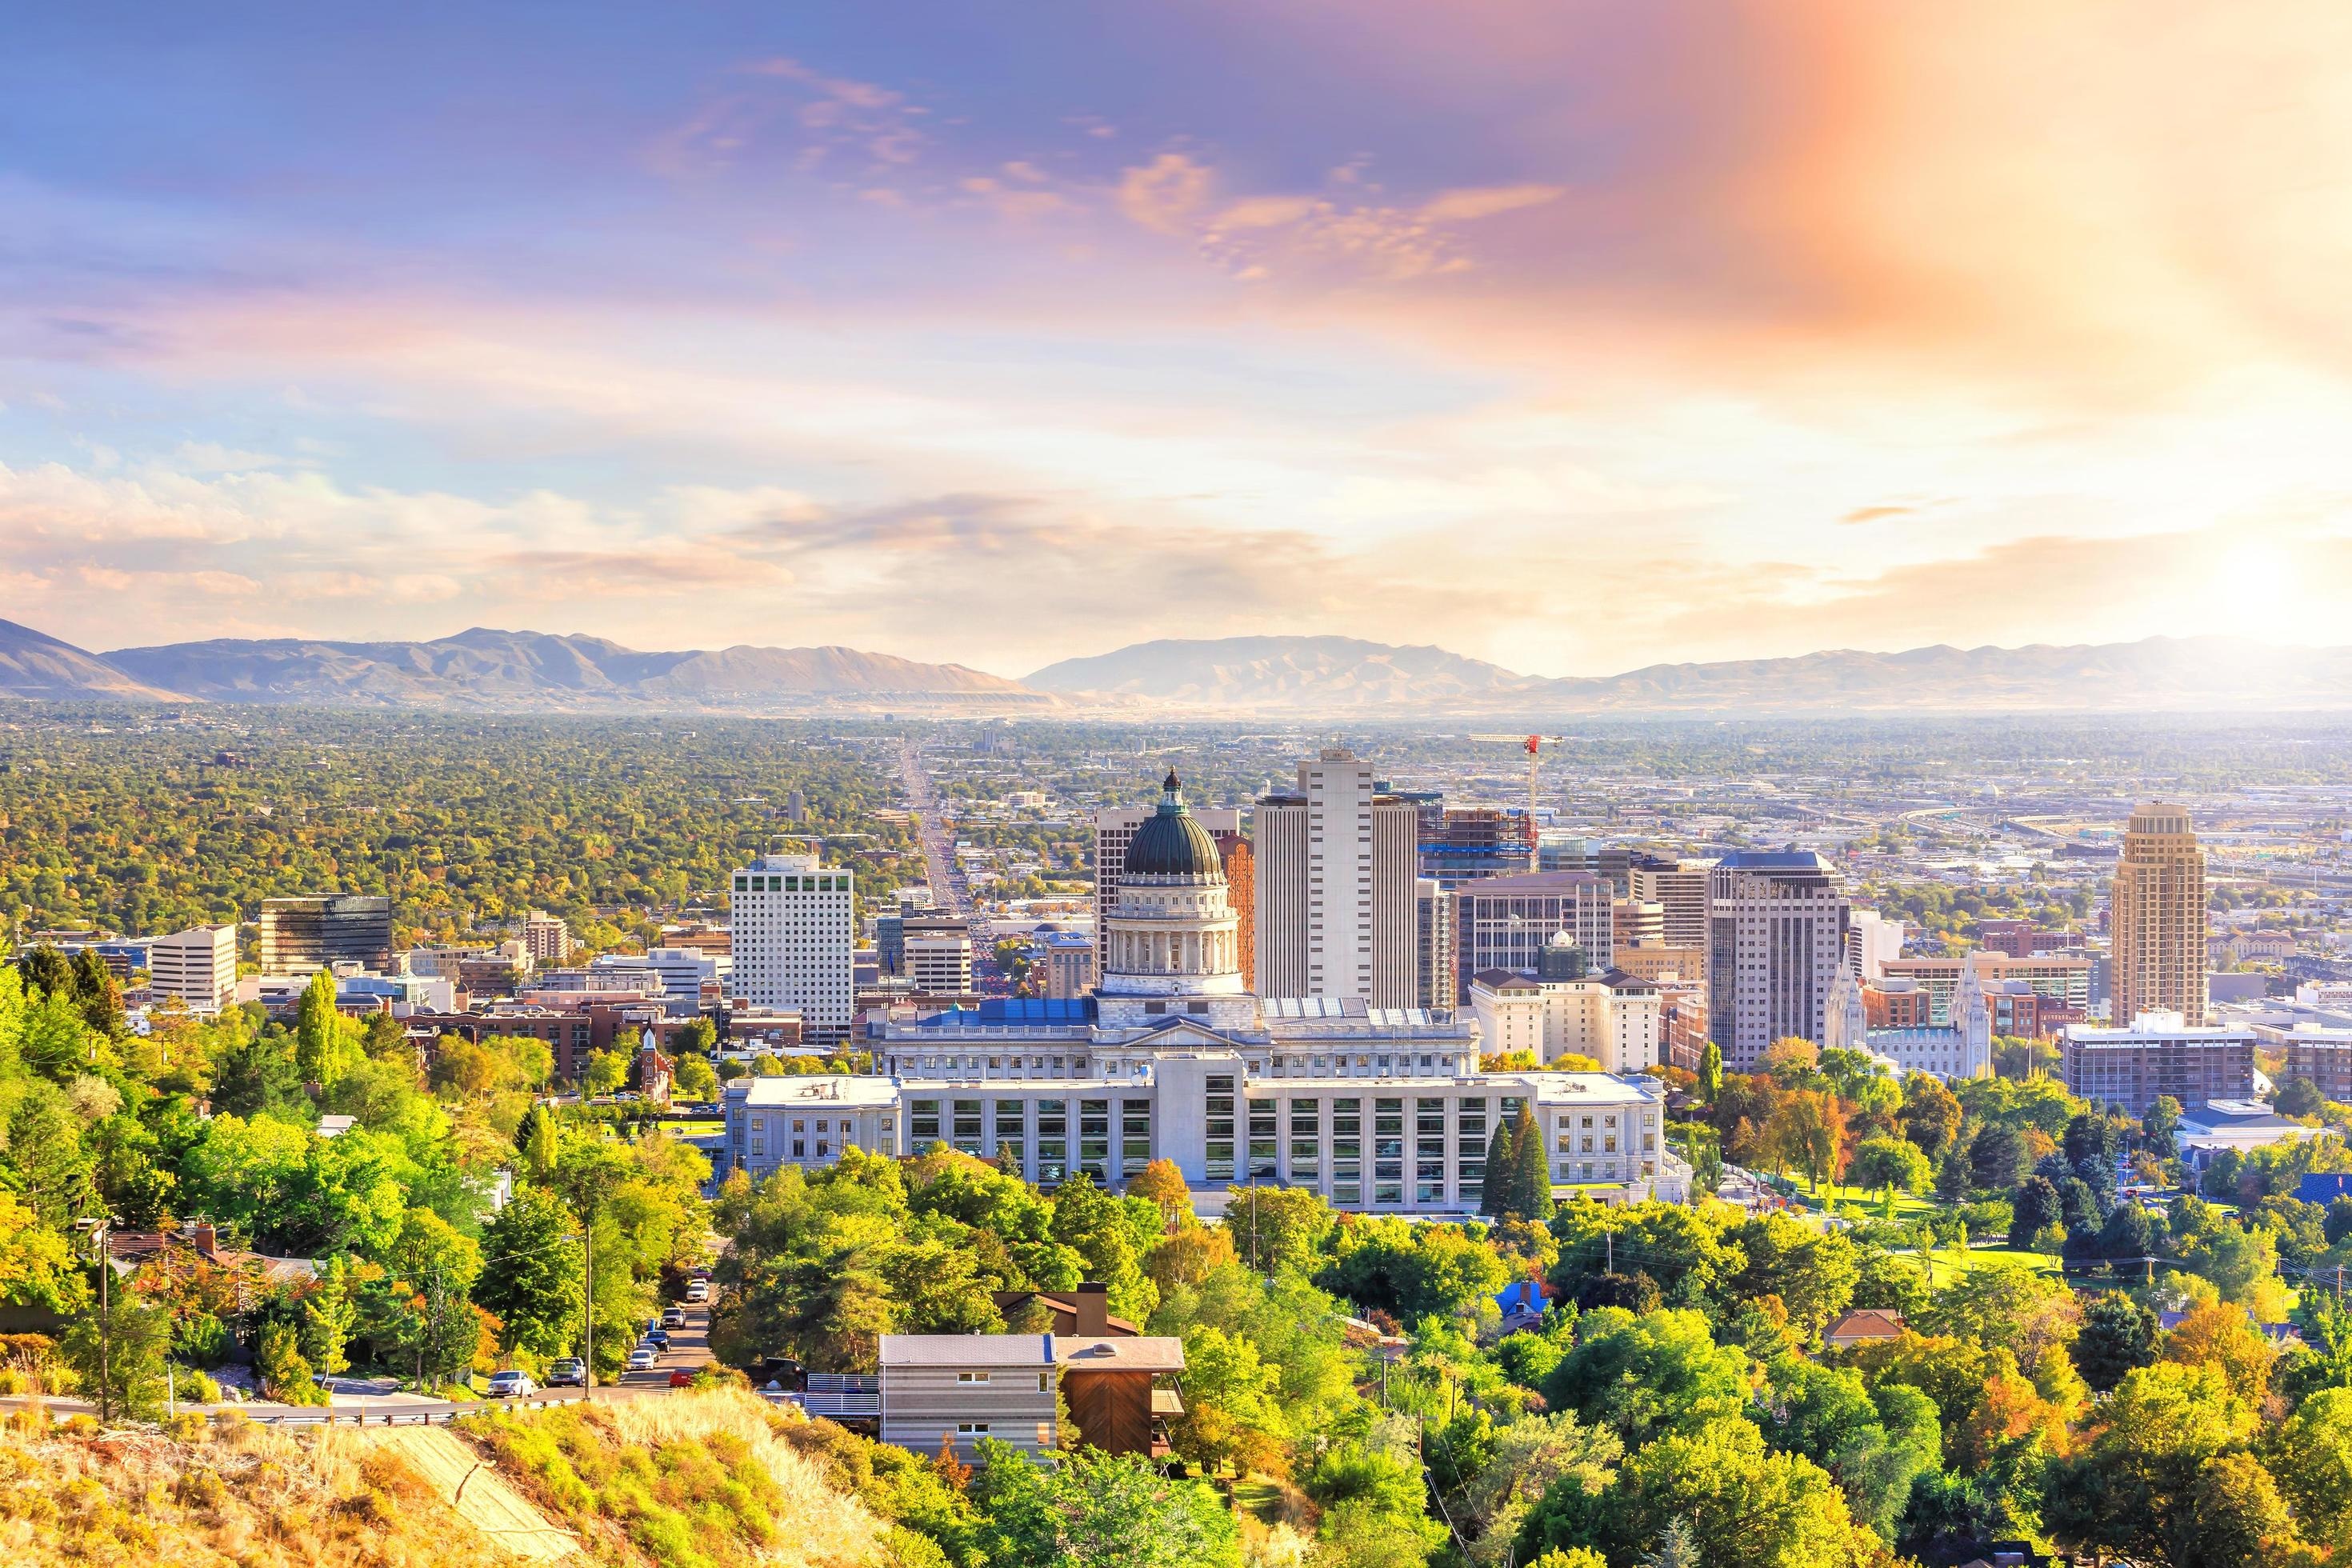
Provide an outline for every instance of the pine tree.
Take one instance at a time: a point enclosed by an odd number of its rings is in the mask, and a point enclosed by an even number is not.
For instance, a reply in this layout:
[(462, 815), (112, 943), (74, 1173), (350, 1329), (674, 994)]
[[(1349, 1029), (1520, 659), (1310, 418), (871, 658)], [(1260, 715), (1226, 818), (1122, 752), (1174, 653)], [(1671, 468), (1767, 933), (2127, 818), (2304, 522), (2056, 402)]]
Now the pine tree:
[(1486, 1152), (1480, 1209), (1481, 1215), (1500, 1218), (1511, 1213), (1512, 1183), (1517, 1173), (1509, 1123), (1498, 1120)]
[(1523, 1102), (1512, 1131), (1511, 1145), (1515, 1175), (1513, 1184), (1514, 1215), (1537, 1223), (1548, 1222), (1554, 1213), (1549, 1166), (1544, 1144), (1531, 1105)]

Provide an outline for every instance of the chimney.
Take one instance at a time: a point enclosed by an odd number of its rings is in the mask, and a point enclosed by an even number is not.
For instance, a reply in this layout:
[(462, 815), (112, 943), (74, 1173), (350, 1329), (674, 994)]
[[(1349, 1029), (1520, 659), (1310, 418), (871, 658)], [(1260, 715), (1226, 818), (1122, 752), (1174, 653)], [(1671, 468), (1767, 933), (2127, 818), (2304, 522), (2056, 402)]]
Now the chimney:
[(194, 1247), (200, 1254), (209, 1259), (216, 1255), (216, 1229), (213, 1223), (199, 1221), (189, 1227), (190, 1237)]
[(1107, 1285), (1097, 1282), (1085, 1282), (1077, 1287), (1075, 1298), (1077, 1338), (1100, 1338), (1108, 1335)]

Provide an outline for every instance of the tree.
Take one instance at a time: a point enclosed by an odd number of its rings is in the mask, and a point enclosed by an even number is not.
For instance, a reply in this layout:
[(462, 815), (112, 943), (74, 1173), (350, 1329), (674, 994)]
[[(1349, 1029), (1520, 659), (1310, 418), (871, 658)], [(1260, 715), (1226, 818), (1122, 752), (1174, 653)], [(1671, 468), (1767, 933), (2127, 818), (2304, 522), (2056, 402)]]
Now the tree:
[(168, 1389), (164, 1363), (170, 1342), (168, 1316), (136, 1293), (119, 1289), (110, 1292), (103, 1307), (94, 1302), (68, 1327), (58, 1346), (61, 1356), (77, 1375), (81, 1389), (92, 1399), (102, 1425), (121, 1419), (150, 1420), (161, 1411)]
[(2147, 1142), (2168, 1154), (2171, 1152), (2173, 1136), (2179, 1124), (2183, 1110), (2181, 1101), (2168, 1094), (2158, 1096), (2143, 1119), (2143, 1133)]
[(669, 1054), (678, 1058), (681, 1068), (685, 1066), (683, 1058), (688, 1056), (708, 1057), (716, 1049), (718, 1039), (717, 1026), (713, 1019), (704, 1015), (698, 1015), (681, 1024), (672, 1036), (669, 1044)]
[(676, 1090), (681, 1098), (693, 1100), (709, 1100), (717, 1095), (719, 1080), (716, 1070), (709, 1058), (699, 1055), (684, 1055), (677, 1058), (674, 1079)]
[(583, 1079), (583, 1091), (591, 1098), (608, 1096), (622, 1088), (627, 1080), (630, 1058), (618, 1049), (590, 1052)]
[(1083, 1447), (1050, 1468), (1038, 1466), (1018, 1450), (992, 1438), (982, 1438), (971, 1489), (979, 1512), (978, 1544), (986, 1561), (1035, 1568), (1106, 1568), (1114, 1563), (1138, 1568), (1240, 1568), (1242, 1558), (1236, 1525), (1214, 1492), (1202, 1483), (1169, 1479), (1139, 1456), (1113, 1456)]
[(2030, 1149), (2021, 1130), (2003, 1123), (1989, 1123), (1978, 1131), (1969, 1146), (1969, 1164), (1973, 1185), (1979, 1189), (1998, 1190), (2018, 1185), (2029, 1162)]
[(2311, 1079), (2305, 1076), (2288, 1079), (2280, 1086), (2274, 1098), (2273, 1108), (2280, 1115), (2299, 1118), (2319, 1117), (2327, 1103), (2324, 1095)]
[(331, 1088), (358, 1052), (353, 1037), (355, 1028), (336, 1008), (337, 986), (333, 973), (323, 968), (314, 973), (299, 1001), (295, 1038), (295, 1061), (299, 1079), (323, 1090)]
[(2060, 1196), (2056, 1187), (2048, 1178), (2036, 1174), (2018, 1185), (2012, 1199), (2011, 1244), (2021, 1247), (2029, 1245), (2046, 1230), (2059, 1224), (2062, 1216)]
[(1486, 1153), (1479, 1213), (1496, 1219), (1521, 1210), (1516, 1189), (1517, 1172), (1513, 1142), (1513, 1122), (1498, 1119), (1491, 1134)]
[(1896, 1189), (1916, 1194), (1931, 1182), (1934, 1169), (1927, 1154), (1907, 1139), (1881, 1136), (1864, 1140), (1857, 1148), (1848, 1173), (1850, 1180), (1891, 1196)]
[(579, 1239), (565, 1204), (548, 1189), (527, 1184), (520, 1187), (484, 1230), (482, 1275), (475, 1289), (476, 1299), (500, 1320), (500, 1349), (522, 1348), (541, 1356), (561, 1354), (577, 1343), (582, 1325), (582, 1258)]
[(256, 1359), (256, 1370), (266, 1395), (281, 1403), (299, 1405), (323, 1403), (328, 1396), (312, 1381), (314, 1370), (302, 1353), (299, 1331), (294, 1324), (278, 1320), (267, 1321), (261, 1328)]
[(1284, 1271), (1303, 1275), (1313, 1273), (1337, 1225), (1339, 1217), (1312, 1188), (1229, 1188), (1223, 1224), (1232, 1238), (1234, 1255), (1244, 1264), (1265, 1275)]
[(302, 1298), (300, 1309), (299, 1343), (303, 1355), (314, 1372), (332, 1376), (345, 1371), (350, 1364), (345, 1348), (356, 1318), (357, 1304), (353, 1297), (352, 1268), (349, 1258), (338, 1255), (324, 1261), (316, 1287)]
[(1192, 1217), (1192, 1195), (1178, 1165), (1171, 1160), (1163, 1158), (1151, 1161), (1126, 1184), (1126, 1194), (1149, 1200), (1158, 1207), (1165, 1224), (1171, 1226)]
[(1612, 1428), (1631, 1451), (1666, 1431), (1683, 1429), (1741, 1409), (1748, 1396), (1748, 1359), (1741, 1350), (1715, 1344), (1707, 1320), (1696, 1311), (1671, 1309), (1639, 1318), (1622, 1309), (1601, 1309), (1583, 1319), (1578, 1342), (1545, 1381), (1542, 1393), (1549, 1409), (1575, 1411), (1581, 1419)]
[(2084, 1310), (2082, 1327), (2071, 1352), (2078, 1371), (2091, 1389), (2103, 1394), (2111, 1392), (2129, 1372), (2156, 1362), (2158, 1323), (2156, 1313), (2120, 1292), (2109, 1292), (2095, 1298)]
[(1610, 1563), (1633, 1563), (1657, 1547), (1669, 1528), (1681, 1524), (1698, 1560), (1714, 1568), (1853, 1568), (1879, 1560), (1880, 1545), (1868, 1530), (1856, 1525), (1835, 1482), (1814, 1463), (1797, 1455), (1769, 1452), (1756, 1426), (1736, 1415), (1722, 1415), (1685, 1432), (1672, 1433), (1630, 1454), (1614, 1484), (1593, 1492), (1574, 1476), (1554, 1483), (1520, 1532), (1519, 1550), (1529, 1560), (1544, 1550), (1596, 1550)]
[(1513, 1124), (1511, 1141), (1512, 1172), (1510, 1199), (1512, 1205), (1505, 1215), (1541, 1223), (1548, 1221), (1555, 1211), (1550, 1167), (1543, 1138), (1529, 1103), (1523, 1101)]
[(1718, 1045), (1710, 1038), (1704, 1043), (1698, 1072), (1698, 1087), (1700, 1097), (1706, 1103), (1713, 1104), (1720, 1093), (1724, 1074), (1723, 1056)]
[(1782, 1098), (1768, 1135), (1787, 1163), (1806, 1175), (1814, 1187), (1836, 1175), (1843, 1164), (1846, 1133), (1843, 1115), (1835, 1096), (1825, 1091), (1796, 1089)]
[(1916, 1072), (1903, 1081), (1903, 1110), (1899, 1110), (1904, 1136), (1915, 1142), (1929, 1159), (1941, 1159), (1959, 1133), (1959, 1098), (1939, 1079), (1924, 1072)]
[(535, 1180), (544, 1181), (553, 1170), (558, 1153), (558, 1141), (556, 1125), (551, 1108), (536, 1104), (524, 1117), (517, 1131), (516, 1142), (527, 1175)]

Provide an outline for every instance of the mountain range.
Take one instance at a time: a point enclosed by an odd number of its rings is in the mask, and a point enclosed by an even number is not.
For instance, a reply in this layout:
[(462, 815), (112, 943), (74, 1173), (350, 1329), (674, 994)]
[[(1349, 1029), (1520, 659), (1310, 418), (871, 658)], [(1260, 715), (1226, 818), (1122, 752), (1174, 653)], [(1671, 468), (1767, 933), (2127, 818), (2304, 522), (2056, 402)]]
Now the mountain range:
[(640, 653), (600, 637), (476, 629), (425, 642), (215, 639), (93, 654), (12, 622), (0, 621), (0, 697), (44, 700), (105, 699), (406, 708), (580, 709), (621, 706), (751, 710), (810, 706), (944, 707), (968, 711), (1067, 710), (1420, 717), (1536, 717), (1585, 713), (1865, 712), (1882, 710), (2322, 710), (2352, 708), (2352, 648), (2286, 648), (2231, 637), (2154, 638), (2123, 644), (1822, 652), (1795, 658), (1651, 666), (1610, 677), (1533, 677), (1431, 646), (1397, 646), (1338, 637), (1261, 637), (1148, 642), (1048, 666), (1017, 681), (954, 664), (924, 663), (840, 647)]

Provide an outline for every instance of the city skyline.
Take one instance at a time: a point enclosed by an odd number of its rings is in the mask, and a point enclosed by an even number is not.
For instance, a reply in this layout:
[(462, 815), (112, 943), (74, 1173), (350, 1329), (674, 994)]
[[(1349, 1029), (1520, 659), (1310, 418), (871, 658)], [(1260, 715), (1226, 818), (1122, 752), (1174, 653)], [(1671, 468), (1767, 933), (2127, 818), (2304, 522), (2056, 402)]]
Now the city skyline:
[(2191, 626), (2319, 640), (2352, 570), (2343, 529), (2344, 308), (2334, 288), (2347, 197), (2294, 174), (2347, 153), (2346, 18), (2306, 4), (2144, 28), (2120, 5), (1996, 6), (1901, 18), (1826, 5), (1477, 7), (1434, 24), (1402, 7), (771, 16), (509, 11), (487, 19), (28, 17), (0, 74), (12, 129), (0, 184), (16, 243), (0, 263), (0, 587), (44, 630), (98, 649), (121, 646), (126, 604), (173, 636), (394, 637), (477, 623), (596, 632), (638, 647), (843, 644), (1012, 673), (1150, 637), (1326, 632), (1423, 643), (1546, 674), (1856, 647), (2120, 640)]

